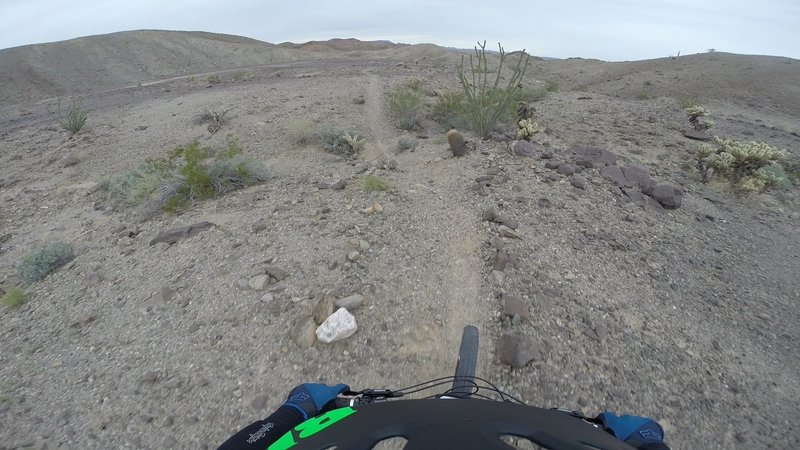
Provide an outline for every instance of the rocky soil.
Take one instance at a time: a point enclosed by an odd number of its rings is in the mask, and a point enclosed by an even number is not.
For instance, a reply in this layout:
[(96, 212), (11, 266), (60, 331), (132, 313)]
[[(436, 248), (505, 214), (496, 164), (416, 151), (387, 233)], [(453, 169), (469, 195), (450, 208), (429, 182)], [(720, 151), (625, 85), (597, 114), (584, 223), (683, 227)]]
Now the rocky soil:
[[(0, 448), (214, 448), (241, 427), (270, 413), (294, 385), (305, 381), (348, 382), (353, 388), (405, 386), (452, 373), (462, 326), (474, 323), (481, 331), (479, 374), (532, 405), (647, 415), (661, 422), (672, 449), (791, 448), (800, 445), (800, 430), (793, 419), (798, 397), (800, 318), (800, 214), (794, 189), (740, 200), (719, 184), (701, 184), (691, 161), (696, 143), (683, 136), (685, 117), (674, 92), (704, 76), (707, 62), (690, 60), (681, 70), (689, 81), (657, 78), (668, 90), (649, 99), (592, 87), (600, 62), (536, 63), (527, 83), (542, 83), (570, 63), (575, 70), (564, 87), (536, 103), (535, 119), (547, 129), (529, 145), (503, 138), (477, 142), (464, 158), (451, 157), (442, 129), (427, 119), (415, 133), (397, 131), (385, 109), (385, 92), (415, 77), (431, 95), (458, 86), (452, 66), (424, 54), (394, 59), (340, 59), (256, 69), (257, 77), (212, 84), (189, 77), (87, 97), (88, 128), (72, 138), (58, 127), (43, 103), (20, 103), (0, 114), (0, 288), (19, 284), (14, 268), (31, 249), (52, 239), (71, 243), (77, 259), (27, 289), (29, 301), (20, 308), (0, 310)], [(267, 183), (204, 202), (179, 215), (162, 214), (146, 219), (113, 202), (101, 182), (193, 139), (220, 148), (229, 132), (238, 136), (247, 156), (264, 161), (272, 176)], [(798, 154), (797, 111), (781, 107), (796, 91), (770, 93), (775, 100), (749, 104), (718, 85), (710, 104), (719, 135), (766, 141)], [(329, 154), (315, 145), (297, 146), (287, 137), (287, 125), (304, 117), (319, 124), (355, 127), (368, 136), (367, 149), (355, 160)], [(316, 339), (315, 326), (342, 304), (355, 316), (358, 332), (328, 345)], [(213, 135), (194, 119), (205, 110), (231, 108), (231, 122)], [(362, 180), (371, 174), (389, 182), (389, 191), (366, 191)], [(416, 150), (394, 154), (400, 136), (418, 138)], [(208, 224), (158, 239), (163, 232), (204, 222)], [(741, 70), (739, 58), (730, 58), (726, 70)]]

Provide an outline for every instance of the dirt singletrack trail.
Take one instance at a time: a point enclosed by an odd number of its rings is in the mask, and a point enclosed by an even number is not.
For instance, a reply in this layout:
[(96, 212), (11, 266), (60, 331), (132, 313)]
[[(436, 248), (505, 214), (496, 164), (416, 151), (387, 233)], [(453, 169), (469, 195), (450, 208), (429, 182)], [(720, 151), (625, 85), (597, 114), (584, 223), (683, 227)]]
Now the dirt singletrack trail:
[[(399, 236), (403, 242), (397, 245), (411, 244), (410, 254), (425, 255), (432, 261), (424, 267), (415, 268), (410, 300), (409, 311), (413, 311), (414, 319), (408, 322), (411, 326), (399, 332), (402, 337), (399, 352), (414, 356), (425, 363), (415, 368), (418, 381), (448, 375), (454, 366), (463, 328), (471, 324), (481, 328), (481, 322), (490, 316), (489, 308), (480, 306), (479, 297), (482, 265), (478, 255), (480, 241), (475, 216), (470, 214), (467, 205), (459, 200), (463, 187), (462, 178), (452, 176), (452, 167), (441, 161), (431, 164), (431, 152), (426, 149), (406, 156), (399, 171), (391, 175), (392, 190), (410, 199), (402, 209), (403, 221), (412, 224), (424, 224), (424, 228)], [(376, 74), (370, 74), (367, 90), (368, 121), (373, 142), (361, 157), (370, 161), (382, 155), (390, 156), (389, 132), (394, 129), (384, 105), (385, 96), (380, 77)], [(430, 310), (438, 318), (431, 322)], [(401, 294), (404, 283), (398, 279)]]

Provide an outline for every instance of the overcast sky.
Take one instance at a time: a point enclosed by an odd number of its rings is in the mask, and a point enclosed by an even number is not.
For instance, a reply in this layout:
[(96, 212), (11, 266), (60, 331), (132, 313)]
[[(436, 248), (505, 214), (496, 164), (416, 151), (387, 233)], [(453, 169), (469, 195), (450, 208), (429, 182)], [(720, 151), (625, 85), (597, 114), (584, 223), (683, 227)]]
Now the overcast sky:
[(342, 0), (87, 0), (73, 2), (59, 0), (0, 0), (0, 48), (69, 39), (82, 36), (137, 29), (195, 30), (242, 35), (270, 42), (324, 40), (334, 37), (354, 37), (364, 40), (383, 39), (406, 43), (430, 43), (471, 49), (477, 40), (487, 40), (493, 47), (499, 40), (508, 51), (526, 49), (533, 55), (560, 57), (575, 56), (615, 61), (643, 59), (702, 52), (711, 48), (726, 52), (788, 56), (800, 59), (800, 0), (639, 0), (475, 1), (410, 0), (393, 2)]

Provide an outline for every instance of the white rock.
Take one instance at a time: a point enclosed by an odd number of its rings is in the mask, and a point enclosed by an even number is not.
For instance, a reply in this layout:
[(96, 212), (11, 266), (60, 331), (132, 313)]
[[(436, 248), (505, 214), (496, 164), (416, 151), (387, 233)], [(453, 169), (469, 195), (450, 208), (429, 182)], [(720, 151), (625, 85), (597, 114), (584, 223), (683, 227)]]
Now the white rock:
[(348, 312), (346, 308), (340, 308), (326, 319), (316, 330), (316, 335), (319, 340), (325, 343), (329, 343), (345, 339), (353, 335), (357, 330), (357, 325), (354, 316)]

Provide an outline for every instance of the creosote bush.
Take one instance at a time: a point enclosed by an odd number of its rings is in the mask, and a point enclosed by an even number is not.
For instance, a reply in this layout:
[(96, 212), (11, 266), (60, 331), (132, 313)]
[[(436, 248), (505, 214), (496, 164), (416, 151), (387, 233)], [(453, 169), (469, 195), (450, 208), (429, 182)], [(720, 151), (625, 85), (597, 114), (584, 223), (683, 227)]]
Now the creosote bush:
[(404, 85), (398, 87), (391, 91), (388, 95), (389, 110), (398, 127), (405, 130), (411, 130), (417, 127), (422, 116), (423, 96), (420, 90), (420, 84), (418, 80), (414, 80)]
[(26, 299), (26, 295), (24, 291), (17, 287), (11, 287), (6, 291), (0, 299), (0, 303), (10, 308), (15, 308), (20, 306), (24, 303)]
[[(469, 67), (465, 68), (465, 60), (462, 55), (461, 64), (456, 66), (458, 77), (465, 94), (465, 116), (476, 134), (482, 138), (486, 137), (500, 120), (511, 111), (515, 111), (514, 99), (520, 88), (522, 79), (529, 63), (529, 58), (523, 49), (516, 65), (511, 69), (511, 73), (507, 76), (505, 85), (501, 87), (500, 82), (503, 77), (503, 67), (506, 61), (507, 57), (502, 46), (498, 43), (499, 51), (499, 64), (496, 70), (489, 70), (485, 41), (474, 48), (474, 55), (469, 55)], [(490, 81), (493, 73), (494, 80)]]
[(20, 264), (17, 268), (17, 274), (24, 282), (29, 284), (41, 280), (54, 271), (65, 264), (74, 259), (71, 247), (67, 244), (62, 242), (50, 242), (25, 256)]
[(372, 191), (384, 191), (388, 190), (390, 186), (389, 183), (377, 176), (373, 175), (368, 175), (363, 179), (364, 189), (369, 192)]
[(698, 152), (698, 168), (704, 181), (707, 181), (712, 174), (729, 180), (735, 191), (742, 193), (759, 193), (767, 189), (780, 185), (784, 180), (777, 171), (769, 167), (782, 161), (787, 157), (787, 152), (762, 142), (742, 142), (717, 138), (714, 145), (702, 145)]
[(294, 144), (301, 145), (306, 145), (311, 143), (317, 137), (316, 126), (313, 120), (306, 118), (299, 118), (301, 119), (296, 119), (289, 122), (286, 127), (286, 131), (290, 141)]
[(464, 92), (450, 91), (439, 94), (436, 98), (432, 111), (431, 118), (442, 125), (445, 130), (456, 128), (465, 128), (466, 124), (464, 113)]
[(178, 147), (164, 157), (150, 160), (129, 172), (112, 178), (109, 182), (109, 192), (127, 206), (142, 206), (148, 209), (176, 212), (185, 209), (199, 201), (211, 198), (267, 180), (268, 175), (264, 165), (260, 161), (243, 157), (243, 149), (234, 137), (229, 136), (227, 147), (215, 154), (211, 149), (194, 142), (184, 147)]
[(416, 148), (418, 144), (417, 139), (409, 137), (402, 137), (397, 141), (396, 153), (401, 153), (405, 151), (409, 150), (413, 152)]

